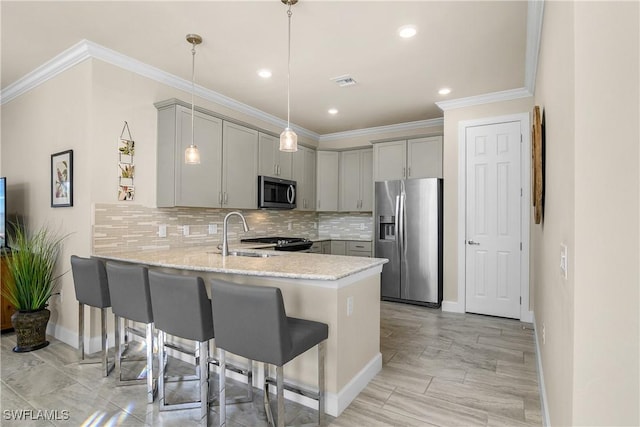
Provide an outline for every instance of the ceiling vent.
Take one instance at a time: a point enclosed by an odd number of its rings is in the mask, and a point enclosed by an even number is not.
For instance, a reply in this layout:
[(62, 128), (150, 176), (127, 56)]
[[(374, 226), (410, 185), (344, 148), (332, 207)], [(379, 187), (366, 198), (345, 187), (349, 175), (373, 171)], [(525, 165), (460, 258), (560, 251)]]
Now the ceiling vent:
[(351, 76), (347, 75), (342, 75), (344, 76), (340, 76), (332, 78), (330, 80), (335, 82), (338, 86), (343, 87), (355, 85), (357, 83)]

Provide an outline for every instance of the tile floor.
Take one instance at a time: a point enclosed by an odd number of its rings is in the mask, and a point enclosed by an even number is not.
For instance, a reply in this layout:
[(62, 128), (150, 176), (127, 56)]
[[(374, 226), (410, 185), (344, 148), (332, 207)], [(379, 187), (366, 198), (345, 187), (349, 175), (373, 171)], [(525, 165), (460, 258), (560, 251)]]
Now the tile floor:
[[(536, 368), (533, 332), (530, 325), (511, 320), (476, 315), (445, 313), (438, 310), (393, 303), (383, 302), (381, 306), (381, 350), (383, 357), (383, 370), (338, 418), (327, 417), (330, 426), (542, 426)], [(198, 426), (197, 410), (159, 413), (157, 404), (146, 405), (143, 386), (116, 387), (113, 376), (101, 378), (98, 365), (78, 365), (74, 348), (54, 339), (48, 347), (31, 353), (17, 354), (10, 350), (15, 344), (15, 336), (10, 333), (0, 337), (0, 424), (20, 426)], [(254, 404), (227, 405), (227, 424), (231, 427), (250, 427), (267, 425), (261, 403), (261, 392), (257, 390)], [(293, 403), (287, 403), (287, 425), (314, 422), (315, 411)], [(12, 410), (31, 410), (34, 419), (40, 410), (57, 411), (58, 420), (47, 420), (11, 421)], [(185, 364), (173, 360), (170, 366), (177, 373), (184, 372)], [(209, 423), (217, 426), (217, 407), (210, 410)], [(176, 397), (185, 394), (190, 390), (175, 390)]]

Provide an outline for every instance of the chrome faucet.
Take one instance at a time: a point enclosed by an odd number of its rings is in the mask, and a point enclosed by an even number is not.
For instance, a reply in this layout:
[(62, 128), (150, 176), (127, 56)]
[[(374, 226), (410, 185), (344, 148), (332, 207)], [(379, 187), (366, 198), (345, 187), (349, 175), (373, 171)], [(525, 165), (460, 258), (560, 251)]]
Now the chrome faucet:
[(239, 216), (242, 220), (244, 231), (245, 232), (249, 231), (249, 228), (245, 219), (241, 212), (234, 211), (227, 214), (224, 219), (223, 224), (223, 239), (221, 251), (223, 257), (229, 255), (228, 244), (228, 237), (227, 233), (228, 225), (228, 221), (231, 216), (235, 215)]

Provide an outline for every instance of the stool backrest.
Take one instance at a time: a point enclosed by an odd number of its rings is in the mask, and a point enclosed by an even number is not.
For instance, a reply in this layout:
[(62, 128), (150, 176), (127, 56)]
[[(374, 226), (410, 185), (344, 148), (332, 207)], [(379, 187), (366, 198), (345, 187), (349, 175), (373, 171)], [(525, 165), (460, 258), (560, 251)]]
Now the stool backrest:
[(208, 341), (214, 337), (213, 321), (210, 301), (207, 295), (203, 279), (199, 277), (171, 274), (150, 270), (149, 277), (151, 300), (155, 327), (171, 335), (200, 342)]
[(211, 283), (211, 296), (214, 318), (214, 326), (216, 338), (216, 346), (232, 353), (254, 360), (281, 366), (287, 361), (292, 348), (292, 343), (287, 324), (287, 318), (280, 288), (251, 285), (242, 285), (214, 279)]
[(104, 264), (101, 260), (94, 258), (85, 258), (72, 255), (71, 262), (76, 298), (80, 303), (99, 308), (111, 307), (107, 276)]
[(149, 324), (153, 322), (153, 317), (150, 294), (148, 272), (148, 268), (141, 265), (107, 262), (106, 267), (112, 310), (115, 315), (138, 322)]

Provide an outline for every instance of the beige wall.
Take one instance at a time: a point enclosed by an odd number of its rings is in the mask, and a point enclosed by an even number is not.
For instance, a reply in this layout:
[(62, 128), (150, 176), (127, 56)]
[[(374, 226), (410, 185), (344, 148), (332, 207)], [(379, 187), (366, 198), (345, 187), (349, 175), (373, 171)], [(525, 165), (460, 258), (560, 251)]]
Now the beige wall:
[[(571, 270), (567, 280), (561, 278), (558, 266), (561, 242), (569, 247), (569, 265), (572, 270), (575, 261), (574, 253), (575, 191), (574, 176), (575, 126), (574, 122), (575, 108), (573, 79), (575, 74), (574, 49), (573, 2), (546, 2), (535, 96), (535, 103), (544, 110), (546, 141), (545, 208), (543, 224), (532, 226), (532, 286), (534, 290), (534, 309), (548, 404), (548, 411), (552, 425), (564, 426), (572, 425), (573, 374), (574, 298), (575, 276)], [(543, 327), (545, 331), (545, 343), (542, 339)]]
[[(533, 265), (535, 288), (535, 315), (547, 396), (549, 417), (551, 425), (640, 425), (640, 391), (639, 266), (639, 149), (640, 59), (638, 3), (546, 2), (535, 100), (546, 112), (546, 177), (547, 187), (544, 225), (533, 227)], [(560, 242), (569, 247), (569, 275), (567, 280), (561, 279), (558, 268)], [(546, 339), (544, 344), (541, 336), (544, 324)]]
[(639, 299), (640, 279), (638, 257), (640, 238), (638, 226), (639, 207), (637, 198), (639, 182), (638, 165), (640, 106), (639, 3), (577, 2), (574, 9), (575, 41), (575, 215), (574, 365), (573, 424), (578, 425), (640, 425), (640, 404)]
[(465, 236), (458, 236), (458, 129), (460, 121), (486, 118), (519, 113), (529, 113), (532, 109), (532, 98), (524, 98), (516, 100), (455, 109), (445, 111), (444, 120), (443, 161), (444, 197), (444, 301), (457, 302), (458, 298), (457, 284), (458, 276), (458, 242)]

